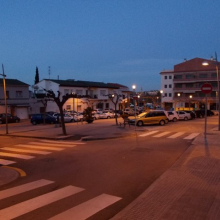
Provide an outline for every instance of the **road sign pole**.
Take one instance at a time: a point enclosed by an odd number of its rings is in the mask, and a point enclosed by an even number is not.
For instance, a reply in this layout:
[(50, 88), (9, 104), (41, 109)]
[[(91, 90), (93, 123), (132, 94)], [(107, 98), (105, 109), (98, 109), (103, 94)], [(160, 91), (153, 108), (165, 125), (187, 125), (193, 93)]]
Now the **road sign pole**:
[(206, 93), (205, 106), (205, 129), (204, 136), (206, 140), (206, 134), (207, 120), (207, 95)]

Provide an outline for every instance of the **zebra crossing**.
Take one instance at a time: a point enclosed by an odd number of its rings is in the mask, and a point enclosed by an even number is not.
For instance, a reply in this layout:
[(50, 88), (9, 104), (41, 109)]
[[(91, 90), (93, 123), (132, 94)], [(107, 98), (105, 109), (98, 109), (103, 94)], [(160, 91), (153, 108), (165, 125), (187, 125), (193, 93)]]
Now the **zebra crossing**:
[(177, 132), (173, 134), (171, 133), (173, 132), (161, 132), (160, 134), (160, 131), (154, 130), (155, 131), (151, 131), (143, 134), (137, 135), (140, 137), (145, 137), (150, 136), (156, 138), (165, 137), (170, 139), (181, 138), (187, 140), (191, 140), (198, 136), (201, 133), (194, 133), (188, 134), (185, 132)]
[[(86, 143), (79, 142), (61, 141), (45, 140), (41, 140), (38, 142), (29, 142), (26, 144), (18, 144), (10, 147), (6, 147), (0, 148), (0, 157), (5, 157), (16, 158), (25, 160), (29, 160), (35, 158), (37, 154), (38, 155), (47, 155), (56, 152), (64, 150), (68, 148), (72, 148), (77, 146), (78, 145), (82, 145)], [(0, 159), (0, 164), (3, 165), (8, 165), (16, 163), (16, 161), (13, 161), (4, 159)]]
[[(27, 200), (8, 207), (4, 208), (0, 210), (0, 219), (8, 220), (11, 219), (16, 218), (22, 215), (27, 214), (32, 211), (38, 209), (40, 214), (40, 208), (49, 205), (58, 201), (62, 199), (62, 200), (68, 197), (73, 196), (85, 190), (86, 189), (70, 185), (65, 187), (64, 187), (42, 195)], [(50, 218), (50, 220), (66, 219), (64, 220), (73, 219), (82, 220), (88, 218), (107, 207), (117, 202), (123, 198), (106, 194), (101, 194), (91, 199), (73, 207)], [(35, 181), (4, 190), (0, 192), (0, 200), (14, 196), (18, 196), (23, 193), (26, 193), (32, 190), (36, 190), (40, 188), (48, 185), (54, 183), (54, 181), (43, 179)]]

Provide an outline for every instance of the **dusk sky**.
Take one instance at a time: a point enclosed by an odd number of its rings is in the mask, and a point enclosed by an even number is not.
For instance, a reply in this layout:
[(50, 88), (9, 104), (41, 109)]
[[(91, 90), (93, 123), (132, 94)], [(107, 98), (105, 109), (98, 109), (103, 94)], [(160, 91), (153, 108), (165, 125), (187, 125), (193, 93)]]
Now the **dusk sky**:
[[(47, 78), (64, 80), (69, 79), (117, 83), (127, 86), (132, 90), (131, 85), (136, 84), (138, 91), (142, 90), (146, 91), (160, 89), (160, 72), (165, 69), (172, 70), (174, 65), (183, 62), (184, 58), (188, 60), (196, 57), (208, 59), (217, 52), (220, 61), (220, 0), (93, 0), (0, 0), (0, 64), (4, 64), (4, 68), (7, 78), (20, 80), (30, 85), (34, 84), (36, 65), (39, 70), (40, 80)], [(49, 76), (48, 66), (51, 70)]]

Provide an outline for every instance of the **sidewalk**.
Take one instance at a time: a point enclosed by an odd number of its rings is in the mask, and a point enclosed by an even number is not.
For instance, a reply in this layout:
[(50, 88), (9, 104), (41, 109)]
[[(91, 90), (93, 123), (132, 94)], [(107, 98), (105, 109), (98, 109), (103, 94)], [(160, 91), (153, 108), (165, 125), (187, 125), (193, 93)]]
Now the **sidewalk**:
[(173, 166), (169, 169), (156, 181), (141, 195), (128, 206), (114, 217), (110, 220), (162, 220), (184, 220), (188, 219), (197, 220), (205, 219), (220, 220), (220, 137), (220, 133), (216, 128), (207, 134), (206, 141), (203, 134), (196, 138), (191, 146), (176, 162)]

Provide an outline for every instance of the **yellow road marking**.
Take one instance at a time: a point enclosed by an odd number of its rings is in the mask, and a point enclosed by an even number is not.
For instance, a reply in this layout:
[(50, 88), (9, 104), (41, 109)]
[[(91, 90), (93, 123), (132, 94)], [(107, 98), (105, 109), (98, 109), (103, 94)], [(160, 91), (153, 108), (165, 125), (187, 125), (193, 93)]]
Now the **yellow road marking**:
[(8, 166), (1, 166), (3, 167), (15, 170), (19, 173), (21, 177), (26, 176), (26, 173), (22, 170), (19, 168), (12, 167)]

